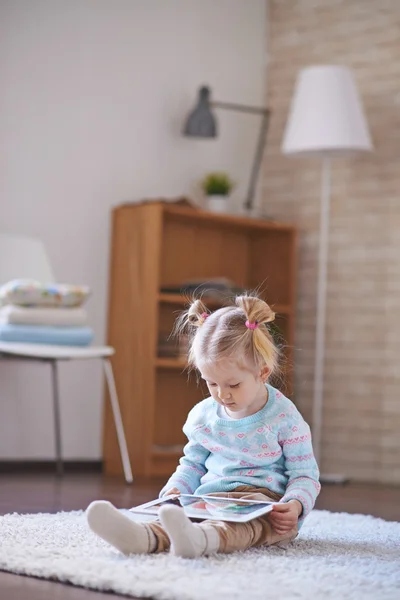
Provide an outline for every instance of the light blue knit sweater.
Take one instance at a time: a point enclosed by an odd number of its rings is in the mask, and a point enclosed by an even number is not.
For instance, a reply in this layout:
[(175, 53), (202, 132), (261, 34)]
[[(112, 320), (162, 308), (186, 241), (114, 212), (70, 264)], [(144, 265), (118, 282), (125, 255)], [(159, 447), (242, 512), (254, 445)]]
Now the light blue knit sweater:
[(267, 384), (269, 396), (267, 404), (255, 414), (241, 419), (221, 419), (218, 413), (218, 404), (210, 397), (200, 402), (190, 411), (183, 430), (188, 439), (179, 466), (161, 491), (160, 497), (169, 489), (175, 487), (183, 493), (205, 494), (230, 491), (241, 485), (248, 485), (256, 487), (265, 487), (283, 496), (282, 501), (299, 500), (304, 508), (299, 521), (299, 526), (312, 508), (320, 490), (319, 471), (313, 452), (310, 429), (293, 403), (275, 388)]

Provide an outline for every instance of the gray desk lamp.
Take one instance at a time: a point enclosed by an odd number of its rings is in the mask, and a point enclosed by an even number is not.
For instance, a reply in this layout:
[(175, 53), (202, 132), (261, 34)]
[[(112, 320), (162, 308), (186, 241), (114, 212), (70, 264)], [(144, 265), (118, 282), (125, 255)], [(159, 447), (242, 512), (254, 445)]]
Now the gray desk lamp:
[(218, 136), (218, 130), (216, 120), (212, 112), (211, 108), (218, 108), (253, 114), (262, 115), (262, 120), (257, 145), (252, 167), (248, 189), (244, 206), (246, 210), (250, 212), (253, 206), (256, 185), (258, 176), (262, 161), (263, 154), (268, 127), (270, 112), (268, 109), (224, 102), (211, 101), (211, 91), (209, 87), (204, 86), (199, 89), (197, 103), (194, 109), (189, 115), (185, 124), (184, 131), (184, 135), (191, 137), (214, 138)]

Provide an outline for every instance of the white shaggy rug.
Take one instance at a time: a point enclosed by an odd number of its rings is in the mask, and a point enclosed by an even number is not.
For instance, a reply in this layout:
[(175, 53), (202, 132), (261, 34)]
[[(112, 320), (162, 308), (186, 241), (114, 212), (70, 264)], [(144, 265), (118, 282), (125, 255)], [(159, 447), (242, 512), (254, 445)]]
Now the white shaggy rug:
[(0, 517), (0, 570), (55, 580), (93, 589), (159, 600), (230, 600), (248, 598), (252, 600), (316, 600), (320, 599), (361, 600), (400, 600), (400, 523), (388, 522), (368, 516), (314, 511), (308, 518), (297, 540), (286, 550), (279, 548), (269, 548), (250, 550), (246, 552), (192, 560), (177, 558), (168, 554), (125, 557), (94, 536), (88, 528), (82, 512), (22, 515), (14, 514)]

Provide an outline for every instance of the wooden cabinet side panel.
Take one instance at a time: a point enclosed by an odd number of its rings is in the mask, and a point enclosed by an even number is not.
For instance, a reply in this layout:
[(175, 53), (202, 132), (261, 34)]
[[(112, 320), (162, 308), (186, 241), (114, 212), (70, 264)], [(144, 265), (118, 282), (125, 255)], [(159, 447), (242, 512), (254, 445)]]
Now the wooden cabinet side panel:
[[(150, 212), (146, 206), (117, 208), (113, 214), (112, 243), (110, 271), (109, 296), (108, 343), (115, 348), (116, 353), (112, 361), (129, 453), (134, 475), (145, 475), (148, 467), (148, 455), (151, 442), (151, 405), (154, 400), (154, 355), (157, 321), (157, 301), (161, 212), (159, 205), (151, 205)], [(122, 467), (117, 439), (107, 391), (105, 397), (103, 451), (106, 473), (122, 473)]]

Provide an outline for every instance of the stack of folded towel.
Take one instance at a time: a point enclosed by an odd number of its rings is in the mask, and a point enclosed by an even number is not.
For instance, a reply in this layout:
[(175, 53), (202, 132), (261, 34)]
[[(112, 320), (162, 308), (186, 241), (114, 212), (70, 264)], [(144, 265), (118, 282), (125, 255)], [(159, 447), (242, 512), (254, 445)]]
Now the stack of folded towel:
[(81, 286), (65, 284), (45, 284), (31, 280), (13, 280), (0, 287), (0, 341), (35, 343), (75, 346), (86, 346), (93, 340), (93, 331), (87, 325), (87, 313), (83, 306), (90, 295), (90, 289), (86, 286)]

